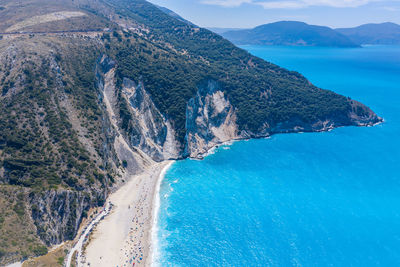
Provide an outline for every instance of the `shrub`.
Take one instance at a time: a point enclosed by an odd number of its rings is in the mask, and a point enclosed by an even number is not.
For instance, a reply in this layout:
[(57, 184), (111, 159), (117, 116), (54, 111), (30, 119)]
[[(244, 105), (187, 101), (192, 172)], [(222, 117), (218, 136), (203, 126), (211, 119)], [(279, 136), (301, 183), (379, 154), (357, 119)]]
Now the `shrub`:
[(46, 246), (42, 245), (37, 245), (37, 246), (33, 248), (32, 252), (37, 256), (41, 256), (47, 254), (48, 252), (48, 248)]
[(123, 160), (122, 163), (123, 167), (126, 168), (127, 168), (128, 164), (126, 160)]

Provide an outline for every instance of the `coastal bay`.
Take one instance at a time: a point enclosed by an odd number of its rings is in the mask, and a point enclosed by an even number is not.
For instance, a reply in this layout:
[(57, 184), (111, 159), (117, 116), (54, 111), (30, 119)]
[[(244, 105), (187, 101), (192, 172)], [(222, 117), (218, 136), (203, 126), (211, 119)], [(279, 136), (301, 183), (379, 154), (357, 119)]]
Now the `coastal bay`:
[(249, 266), (265, 265), (270, 266), (397, 266), (400, 262), (397, 251), (400, 246), (399, 232), (400, 214), (398, 210), (400, 186), (398, 173), (400, 144), (397, 137), (400, 127), (399, 113), (400, 83), (398, 74), (400, 69), (400, 48), (395, 46), (369, 46), (356, 49), (243, 46), (250, 52), (265, 59), (302, 73), (321, 88), (332, 88), (342, 94), (362, 100), (384, 118), (385, 122), (373, 127), (344, 127), (321, 133), (285, 134), (275, 135), (268, 139), (241, 141), (221, 147), (202, 161), (186, 160), (175, 163), (168, 171), (162, 184), (160, 193), (161, 203), (158, 234), (160, 255), (158, 262), (160, 266), (216, 266), (220, 265)]
[[(299, 22), (276, 22), (273, 28), (284, 26), (267, 44), (311, 46), (307, 47), (257, 46), (238, 46), (203, 26), (230, 25), (226, 12), (236, 9), (241, 12), (247, 7), (265, 5), (256, 0), (233, 3), (221, 17), (196, 7), (196, 14), (205, 18), (207, 23), (202, 22), (166, 3), (143, 0), (30, 0), (26, 2), (1, 0), (0, 16), (0, 266), (36, 267), (41, 266), (228, 266), (371, 265), (399, 266), (400, 262), (395, 252), (400, 247), (399, 181), (399, 96), (400, 51), (397, 46), (363, 46), (367, 37), (375, 44), (393, 44), (399, 27), (396, 23), (371, 24), (357, 28), (347, 37), (332, 30), (333, 25), (314, 26)], [(362, 42), (352, 40), (359, 32), (363, 35)], [(241, 27), (254, 27), (255, 22), (247, 26), (235, 17)], [(240, 44), (266, 44), (245, 41)], [(315, 25), (326, 25), (325, 19)], [(353, 23), (343, 21), (342, 27)]]

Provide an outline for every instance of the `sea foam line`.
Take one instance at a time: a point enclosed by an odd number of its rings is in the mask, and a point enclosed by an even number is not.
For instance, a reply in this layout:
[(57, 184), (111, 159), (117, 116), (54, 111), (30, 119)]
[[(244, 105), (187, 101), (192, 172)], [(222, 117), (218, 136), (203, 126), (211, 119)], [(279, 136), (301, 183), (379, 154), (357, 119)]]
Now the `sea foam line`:
[(164, 178), (167, 171), (172, 165), (175, 161), (171, 161), (164, 167), (160, 173), (160, 174), (157, 181), (154, 193), (153, 205), (152, 220), (151, 237), (151, 241), (150, 262), (152, 267), (158, 267), (159, 265), (159, 255), (158, 232), (158, 219), (160, 207), (160, 191), (161, 183)]

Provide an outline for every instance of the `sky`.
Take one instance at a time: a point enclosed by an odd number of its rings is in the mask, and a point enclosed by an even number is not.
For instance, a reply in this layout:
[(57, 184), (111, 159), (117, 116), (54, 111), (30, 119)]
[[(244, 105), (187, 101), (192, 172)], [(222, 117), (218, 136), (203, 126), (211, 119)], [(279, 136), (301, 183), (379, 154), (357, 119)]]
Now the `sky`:
[(202, 27), (246, 28), (250, 28), (267, 23), (284, 20), (289, 20), (302, 21), (311, 24), (327, 26), (335, 28), (340, 27), (352, 27), (367, 23), (394, 22), (400, 24), (400, 0), (293, 0), (148, 0), (151, 2), (168, 8), (179, 14), (184, 18)]

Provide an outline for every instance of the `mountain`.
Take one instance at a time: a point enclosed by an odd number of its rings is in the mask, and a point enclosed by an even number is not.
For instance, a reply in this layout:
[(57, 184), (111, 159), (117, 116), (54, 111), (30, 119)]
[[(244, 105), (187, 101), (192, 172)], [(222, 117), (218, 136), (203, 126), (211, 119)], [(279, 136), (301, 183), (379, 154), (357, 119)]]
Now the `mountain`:
[(394, 23), (386, 22), (387, 23), (375, 24), (366, 24), (353, 28), (340, 28), (335, 30), (350, 38), (354, 42), (361, 44), (373, 44), (396, 45), (400, 45), (400, 25)]
[(83, 221), (92, 216), (95, 208), (103, 205), (108, 195), (133, 175), (142, 173), (155, 162), (188, 157), (199, 158), (211, 148), (225, 141), (269, 136), (278, 133), (313, 131), (323, 131), (342, 126), (358, 126), (373, 125), (381, 120), (373, 111), (359, 102), (313, 85), (299, 73), (290, 71), (251, 55), (218, 35), (169, 15), (152, 4), (142, 0), (28, 0), (24, 1), (2, 0), (0, 14), (0, 163), (0, 265), (46, 253), (49, 247), (74, 238)]
[(359, 45), (351, 40), (346, 36), (337, 32), (330, 28), (321, 26), (311, 25), (302, 22), (290, 21), (283, 21), (272, 23), (259, 26), (252, 29), (223, 32), (222, 36), (234, 43), (240, 45), (252, 44), (255, 45), (283, 45), (306, 46), (321, 46), (344, 47), (358, 47)]

